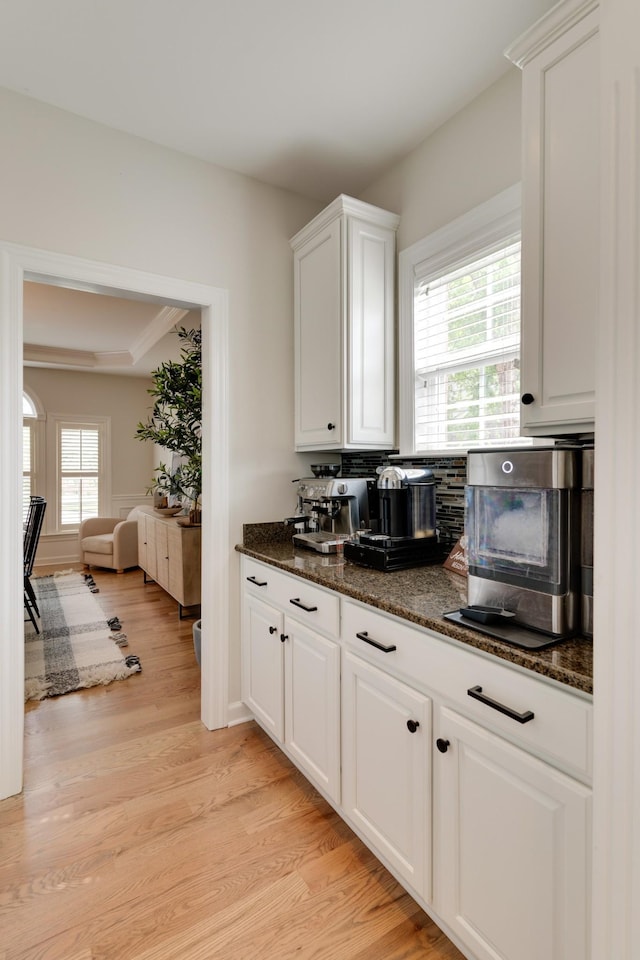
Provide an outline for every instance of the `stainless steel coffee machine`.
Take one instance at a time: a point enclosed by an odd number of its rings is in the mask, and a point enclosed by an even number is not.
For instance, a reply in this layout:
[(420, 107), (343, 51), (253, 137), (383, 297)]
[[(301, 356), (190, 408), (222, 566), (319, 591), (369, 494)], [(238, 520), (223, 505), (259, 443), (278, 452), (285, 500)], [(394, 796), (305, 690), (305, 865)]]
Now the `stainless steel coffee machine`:
[(388, 466), (379, 470), (377, 482), (377, 491), (379, 515), (379, 531), (360, 536), (357, 543), (346, 543), (344, 550), (346, 559), (361, 565), (387, 571), (408, 568), (441, 561), (444, 557), (437, 536), (436, 523), (435, 479), (432, 471), (427, 469), (405, 469), (395, 466)]
[(324, 553), (335, 553), (347, 538), (351, 537), (358, 531), (369, 526), (369, 508), (368, 479), (356, 478), (315, 477), (297, 481), (297, 504), (295, 516), (286, 519), (285, 523), (301, 528), (292, 537), (294, 544)]

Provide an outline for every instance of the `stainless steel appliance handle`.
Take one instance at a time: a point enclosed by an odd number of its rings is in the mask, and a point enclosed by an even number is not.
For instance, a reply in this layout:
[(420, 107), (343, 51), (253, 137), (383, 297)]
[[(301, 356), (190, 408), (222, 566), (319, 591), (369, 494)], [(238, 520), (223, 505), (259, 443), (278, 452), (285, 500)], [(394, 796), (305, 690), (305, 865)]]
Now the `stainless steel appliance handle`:
[(366, 631), (355, 634), (357, 638), (371, 645), (385, 653), (389, 653), (394, 651), (397, 649), (396, 645), (385, 645), (371, 638)]
[(528, 710), (522, 713), (519, 713), (508, 707), (488, 697), (482, 693), (482, 687), (478, 685), (467, 690), (467, 694), (471, 697), (492, 708), (514, 720), (522, 724), (526, 723), (534, 719), (534, 713)]

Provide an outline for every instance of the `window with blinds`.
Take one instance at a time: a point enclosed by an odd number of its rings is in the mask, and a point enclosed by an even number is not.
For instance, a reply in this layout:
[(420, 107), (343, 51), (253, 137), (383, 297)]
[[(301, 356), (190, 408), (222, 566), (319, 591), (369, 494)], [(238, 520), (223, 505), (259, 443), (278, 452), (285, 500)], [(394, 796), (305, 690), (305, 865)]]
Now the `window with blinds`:
[(399, 410), (399, 453), (406, 457), (452, 452), (463, 453), (470, 447), (532, 443), (530, 439), (519, 437), (521, 187), (516, 183), (402, 250), (399, 255), (399, 347), (400, 369)]
[(22, 498), (22, 515), (23, 523), (26, 522), (30, 499), (33, 489), (33, 441), (31, 424), (27, 422), (23, 422), (23, 475)]
[(415, 277), (413, 310), (415, 395), (414, 451), (459, 449), (474, 446), (502, 445), (519, 439), (520, 270), (520, 238), (512, 239), (439, 275)]
[(101, 442), (99, 426), (87, 424), (82, 425), (58, 423), (58, 481), (59, 527), (76, 527), (85, 519), (99, 514), (100, 478), (101, 468)]
[(26, 521), (31, 495), (37, 492), (36, 487), (38, 486), (35, 473), (36, 457), (35, 451), (36, 441), (37, 410), (34, 401), (27, 393), (23, 392), (22, 404), (23, 408), (23, 437), (22, 441), (23, 465), (22, 510), (23, 523)]

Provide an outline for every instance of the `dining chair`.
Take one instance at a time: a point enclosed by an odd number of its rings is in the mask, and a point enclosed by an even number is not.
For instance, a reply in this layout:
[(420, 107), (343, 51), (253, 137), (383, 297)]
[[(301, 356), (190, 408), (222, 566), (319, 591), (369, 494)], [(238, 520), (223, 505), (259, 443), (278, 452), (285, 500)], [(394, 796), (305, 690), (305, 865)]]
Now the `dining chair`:
[(30, 501), (24, 532), (24, 605), (28, 615), (35, 629), (36, 633), (40, 632), (36, 619), (40, 614), (34, 589), (30, 579), (33, 571), (33, 567), (47, 503), (44, 497), (32, 495)]

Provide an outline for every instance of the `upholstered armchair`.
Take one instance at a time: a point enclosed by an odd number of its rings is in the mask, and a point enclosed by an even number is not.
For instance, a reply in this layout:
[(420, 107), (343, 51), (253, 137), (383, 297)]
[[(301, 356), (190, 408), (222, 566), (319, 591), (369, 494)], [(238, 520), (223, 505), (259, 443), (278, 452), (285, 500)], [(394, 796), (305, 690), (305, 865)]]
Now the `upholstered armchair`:
[(87, 519), (81, 523), (79, 531), (80, 555), (82, 562), (88, 566), (92, 565), (115, 570), (119, 573), (138, 565), (138, 546), (137, 513), (134, 508), (126, 519), (97, 517)]

